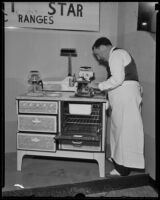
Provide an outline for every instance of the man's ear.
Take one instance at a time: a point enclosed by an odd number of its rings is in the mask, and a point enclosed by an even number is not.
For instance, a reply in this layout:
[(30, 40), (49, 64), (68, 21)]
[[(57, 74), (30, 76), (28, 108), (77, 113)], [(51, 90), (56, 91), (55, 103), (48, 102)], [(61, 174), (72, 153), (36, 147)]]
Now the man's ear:
[(99, 48), (99, 50), (104, 51), (108, 48), (104, 45), (101, 45)]

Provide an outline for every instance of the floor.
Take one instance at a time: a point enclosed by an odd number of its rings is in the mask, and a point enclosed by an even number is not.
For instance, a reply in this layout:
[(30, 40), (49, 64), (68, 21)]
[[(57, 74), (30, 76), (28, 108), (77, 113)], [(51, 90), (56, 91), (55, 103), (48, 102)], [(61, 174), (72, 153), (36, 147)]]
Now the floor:
[[(98, 165), (96, 161), (76, 159), (48, 158), (44, 157), (30, 156), (24, 156), (22, 164), (22, 171), (16, 171), (16, 153), (8, 153), (5, 157), (5, 186), (3, 189), (3, 191), (19, 189), (20, 187), (14, 185), (18, 184), (25, 188), (30, 188), (37, 187), (63, 184), (67, 184), (94, 180), (101, 179), (99, 176), (99, 170)], [(106, 161), (106, 174), (113, 168), (112, 163)]]
[(86, 197), (158, 197), (158, 194), (153, 187), (146, 185), (148, 186), (143, 186), (134, 188), (130, 188), (118, 190), (115, 190), (107, 192), (92, 194), (87, 195)]
[[(16, 190), (21, 190), (21, 188), (26, 188), (24, 189), (33, 188), (51, 186), (55, 186), (65, 184), (69, 184), (104, 179), (99, 177), (99, 170), (98, 165), (96, 161), (87, 160), (71, 159), (53, 158), (49, 158), (33, 156), (24, 156), (22, 166), (22, 171), (16, 171), (16, 153), (9, 153), (5, 155), (5, 186), (2, 190), (2, 192)], [(113, 169), (112, 163), (106, 160), (106, 175)], [(139, 174), (145, 172), (134, 171), (129, 176)]]

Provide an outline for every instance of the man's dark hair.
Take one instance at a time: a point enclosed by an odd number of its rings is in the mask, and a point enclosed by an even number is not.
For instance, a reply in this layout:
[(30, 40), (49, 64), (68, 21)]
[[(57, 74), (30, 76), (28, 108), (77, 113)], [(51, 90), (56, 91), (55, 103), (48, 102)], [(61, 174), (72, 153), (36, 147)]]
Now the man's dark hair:
[(107, 38), (106, 37), (102, 37), (98, 39), (97, 39), (93, 45), (92, 48), (93, 51), (95, 49), (93, 48), (98, 48), (102, 45), (109, 46), (107, 45), (112, 45), (111, 41)]

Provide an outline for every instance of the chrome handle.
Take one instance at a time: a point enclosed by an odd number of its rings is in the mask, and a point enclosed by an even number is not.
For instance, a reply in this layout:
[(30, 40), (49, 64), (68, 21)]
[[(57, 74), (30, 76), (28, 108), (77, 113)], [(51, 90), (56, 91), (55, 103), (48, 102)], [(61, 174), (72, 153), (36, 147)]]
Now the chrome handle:
[(31, 141), (34, 142), (39, 142), (41, 140), (37, 138), (32, 138)]
[(77, 145), (81, 145), (82, 143), (82, 141), (76, 142), (78, 141), (72, 141), (72, 144)]
[(33, 123), (40, 123), (41, 121), (36, 118), (37, 119), (32, 120)]
[(84, 136), (80, 135), (73, 135), (73, 137), (79, 137), (80, 138)]

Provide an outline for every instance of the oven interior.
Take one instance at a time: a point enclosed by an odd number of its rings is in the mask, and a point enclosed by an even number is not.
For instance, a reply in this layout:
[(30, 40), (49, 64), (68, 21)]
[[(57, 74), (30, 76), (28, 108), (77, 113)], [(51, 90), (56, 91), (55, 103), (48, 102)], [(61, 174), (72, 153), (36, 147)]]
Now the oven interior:
[(100, 103), (94, 102), (96, 103), (90, 103), (76, 102), (77, 108), (81, 106), (82, 105), (87, 105), (91, 107), (91, 111), (90, 114), (86, 114), (86, 112), (84, 112), (85, 114), (75, 114), (71, 114), (70, 111), (70, 106), (73, 102), (74, 104), (75, 106), (75, 102), (74, 102), (63, 101), (61, 107), (61, 131), (60, 135), (56, 137), (58, 139), (69, 140), (71, 139), (92, 142), (98, 142), (101, 140), (102, 134), (102, 104)]

